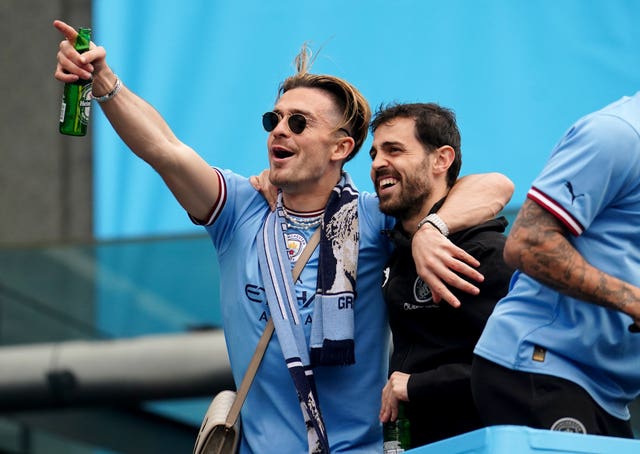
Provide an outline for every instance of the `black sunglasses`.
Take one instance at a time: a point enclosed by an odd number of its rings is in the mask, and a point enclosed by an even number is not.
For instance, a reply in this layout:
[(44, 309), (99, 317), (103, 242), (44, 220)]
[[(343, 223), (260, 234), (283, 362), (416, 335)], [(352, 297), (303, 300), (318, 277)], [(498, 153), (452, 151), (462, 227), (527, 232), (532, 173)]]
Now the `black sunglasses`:
[[(307, 119), (301, 114), (295, 113), (288, 116), (287, 124), (292, 133), (297, 134), (301, 134), (305, 129), (307, 125)], [(270, 132), (275, 129), (283, 117), (280, 113), (270, 111), (263, 114), (262, 119), (262, 124), (266, 132)], [(349, 136), (350, 136), (349, 132), (343, 128), (338, 129), (344, 132)]]
[[(289, 129), (295, 134), (301, 134), (307, 126), (307, 119), (302, 114), (294, 113), (289, 116), (287, 122)], [(264, 129), (268, 132), (273, 131), (277, 127), (283, 116), (273, 111), (263, 113), (262, 122)]]

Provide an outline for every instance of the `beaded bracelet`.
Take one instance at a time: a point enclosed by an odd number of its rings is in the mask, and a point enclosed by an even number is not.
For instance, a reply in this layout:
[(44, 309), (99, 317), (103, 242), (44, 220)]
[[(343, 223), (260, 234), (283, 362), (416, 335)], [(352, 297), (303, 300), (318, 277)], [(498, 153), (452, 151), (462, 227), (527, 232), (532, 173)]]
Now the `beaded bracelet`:
[(103, 103), (111, 99), (116, 96), (121, 89), (122, 88), (122, 84), (120, 80), (116, 74), (116, 80), (113, 87), (111, 91), (106, 94), (102, 96), (96, 97), (97, 96), (92, 97), (99, 103)]

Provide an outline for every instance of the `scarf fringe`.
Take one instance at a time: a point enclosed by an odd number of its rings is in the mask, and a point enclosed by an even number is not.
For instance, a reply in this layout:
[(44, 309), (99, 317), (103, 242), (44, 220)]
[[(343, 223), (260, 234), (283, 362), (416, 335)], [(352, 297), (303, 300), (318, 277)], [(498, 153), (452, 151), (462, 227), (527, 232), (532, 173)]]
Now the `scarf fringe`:
[(323, 344), (321, 348), (311, 348), (310, 355), (311, 364), (315, 366), (347, 366), (355, 363), (355, 347), (353, 339), (335, 340), (324, 339)]

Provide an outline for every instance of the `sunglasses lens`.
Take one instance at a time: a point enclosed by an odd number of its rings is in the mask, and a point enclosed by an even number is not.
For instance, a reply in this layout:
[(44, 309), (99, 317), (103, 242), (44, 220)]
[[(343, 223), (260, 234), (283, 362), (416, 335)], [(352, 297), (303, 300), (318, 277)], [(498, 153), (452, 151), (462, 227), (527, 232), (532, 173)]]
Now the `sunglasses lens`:
[(288, 120), (288, 125), (291, 131), (296, 134), (301, 134), (304, 130), (306, 126), (306, 119), (303, 115), (299, 114), (292, 114)]
[[(298, 134), (302, 133), (306, 127), (306, 119), (303, 115), (299, 114), (293, 114), (289, 116), (287, 123), (290, 129), (293, 133)], [(264, 128), (268, 133), (274, 130), (280, 122), (281, 118), (276, 112), (270, 111), (272, 112), (266, 112), (262, 117), (262, 123)]]
[(279, 122), (279, 118), (277, 114), (274, 112), (266, 112), (262, 117), (262, 124), (265, 131), (270, 132), (274, 130)]

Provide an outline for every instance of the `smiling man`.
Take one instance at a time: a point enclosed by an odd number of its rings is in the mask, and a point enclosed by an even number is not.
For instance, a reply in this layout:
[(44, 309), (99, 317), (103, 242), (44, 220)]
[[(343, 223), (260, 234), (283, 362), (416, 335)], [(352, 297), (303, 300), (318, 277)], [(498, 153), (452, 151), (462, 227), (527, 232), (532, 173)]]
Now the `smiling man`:
[(503, 233), (507, 223), (503, 217), (451, 234), (450, 240), (480, 261), (479, 271), (487, 278), (479, 285), (480, 293), (474, 296), (457, 293), (463, 303), (457, 309), (434, 301), (430, 289), (417, 274), (411, 251), (411, 238), (422, 225), (438, 230), (443, 229), (434, 213), (440, 208), (457, 178), (461, 165), (460, 136), (452, 110), (431, 104), (396, 104), (379, 110), (372, 121), (373, 143), (370, 153), (372, 160), (371, 176), (375, 186), (381, 212), (397, 217), (399, 221), (389, 235), (396, 247), (384, 271), (383, 292), (388, 309), (393, 338), (393, 351), (390, 364), (391, 375), (382, 393), (381, 422), (396, 420), (399, 405), (404, 405), (410, 421), (412, 448), (482, 427), (472, 398), (470, 381), (473, 348), (496, 302), (506, 294), (512, 270), (505, 264), (502, 255), (505, 239)]
[[(261, 119), (268, 134), (267, 149), (272, 183), (281, 188), (275, 212), (248, 179), (230, 171), (210, 166), (195, 151), (179, 140), (156, 110), (121, 83), (106, 62), (106, 50), (92, 43), (90, 50), (80, 55), (72, 46), (78, 32), (58, 20), (53, 24), (66, 38), (60, 43), (55, 77), (63, 83), (93, 77), (93, 94), (114, 128), (131, 150), (158, 172), (191, 218), (206, 228), (218, 253), (221, 288), (220, 302), (229, 357), (235, 382), (239, 385), (269, 317), (274, 320), (276, 334), (271, 339), (241, 411), (242, 429), (240, 453), (369, 453), (381, 451), (382, 435), (378, 419), (379, 399), (374, 391), (385, 385), (388, 347), (385, 310), (380, 289), (380, 273), (391, 248), (379, 231), (392, 226), (394, 219), (380, 213), (375, 195), (359, 193), (342, 167), (356, 154), (367, 136), (370, 106), (357, 89), (341, 78), (308, 73), (309, 52), (304, 48), (296, 60), (298, 72), (282, 82), (274, 108)], [(509, 179), (493, 174), (468, 179), (456, 186), (460, 194), (452, 197), (439, 213), (453, 231), (464, 228), (491, 216), (507, 202), (513, 190)], [(453, 272), (460, 271), (472, 278), (481, 279), (481, 275), (467, 264), (476, 265), (475, 259), (425, 227), (418, 244), (432, 262), (421, 261), (428, 274), (452, 283), (474, 292), (474, 287)], [(320, 243), (295, 284), (290, 276), (291, 268), (317, 228), (321, 234)]]

